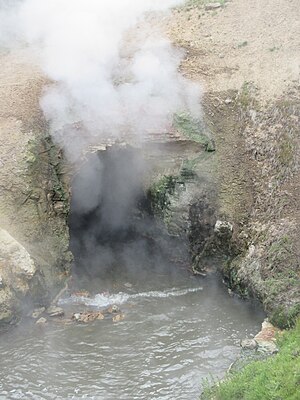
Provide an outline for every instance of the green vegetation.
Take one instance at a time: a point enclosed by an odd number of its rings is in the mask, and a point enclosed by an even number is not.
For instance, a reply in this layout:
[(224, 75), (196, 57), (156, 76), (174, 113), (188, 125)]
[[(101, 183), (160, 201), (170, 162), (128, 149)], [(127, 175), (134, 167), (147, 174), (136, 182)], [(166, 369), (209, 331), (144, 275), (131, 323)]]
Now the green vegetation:
[(252, 362), (239, 372), (228, 375), (226, 379), (220, 383), (215, 385), (210, 389), (207, 384), (201, 399), (202, 400), (299, 400), (300, 396), (300, 319), (293, 330), (285, 332), (283, 336), (278, 339), (278, 343), (280, 350), (278, 354), (265, 360)]
[(164, 175), (159, 181), (154, 183), (148, 190), (148, 198), (150, 199), (153, 212), (158, 215), (163, 216), (165, 212), (170, 206), (170, 201), (169, 196), (174, 194), (177, 181), (177, 177), (171, 175), (169, 176)]
[(196, 170), (197, 166), (201, 161), (207, 157), (209, 157), (209, 153), (205, 153), (192, 159), (188, 159), (184, 160), (178, 175), (164, 175), (157, 181), (148, 189), (147, 196), (150, 201), (153, 213), (165, 218), (171, 204), (171, 196), (175, 196), (179, 194), (182, 190), (185, 190), (186, 183), (197, 178)]
[(203, 122), (202, 124), (200, 120), (193, 118), (190, 114), (186, 113), (181, 113), (179, 114), (175, 114), (173, 123), (175, 128), (186, 137), (190, 140), (201, 144), (205, 147), (206, 151), (214, 151), (215, 149), (213, 141), (204, 132)]
[(244, 47), (248, 45), (248, 41), (245, 41), (241, 42), (239, 45), (238, 43), (238, 48), (240, 48)]
[(238, 99), (241, 106), (244, 110), (249, 109), (247, 108), (251, 106), (255, 103), (254, 96), (254, 92), (255, 88), (254, 87), (253, 82), (251, 82), (245, 81), (243, 85), (239, 94), (239, 98)]
[[(47, 190), (51, 196), (51, 200), (53, 203), (58, 202), (63, 202), (63, 212), (67, 215), (69, 211), (69, 205), (68, 196), (65, 190), (62, 180), (62, 169), (63, 159), (60, 150), (54, 145), (50, 136), (48, 133), (44, 133), (35, 140), (30, 140), (28, 143), (27, 152), (25, 160), (28, 166), (29, 174), (32, 178), (34, 186)], [(44, 175), (48, 177), (50, 183), (48, 187), (45, 187), (43, 182), (40, 182), (41, 171), (43, 171)], [(30, 198), (35, 199), (30, 191), (27, 196), (26, 201)], [(37, 196), (36, 201), (40, 200)]]
[(280, 162), (283, 167), (287, 167), (291, 165), (291, 164), (294, 160), (295, 152), (295, 146), (291, 138), (290, 138), (286, 135), (284, 135), (282, 139), (280, 144), (278, 157)]
[(277, 308), (271, 315), (270, 318), (271, 323), (277, 326), (282, 329), (285, 329), (293, 327), (295, 325), (300, 314), (300, 304), (296, 304), (296, 305), (288, 309), (283, 308), (282, 306)]
[(202, 7), (206, 5), (206, 4), (213, 3), (213, 2), (220, 3), (223, 7), (228, 0), (220, 0), (216, 1), (208, 0), (188, 0), (185, 5), (185, 7)]
[(270, 53), (271, 52), (274, 52), (280, 50), (280, 47), (274, 46), (271, 48), (269, 48)]

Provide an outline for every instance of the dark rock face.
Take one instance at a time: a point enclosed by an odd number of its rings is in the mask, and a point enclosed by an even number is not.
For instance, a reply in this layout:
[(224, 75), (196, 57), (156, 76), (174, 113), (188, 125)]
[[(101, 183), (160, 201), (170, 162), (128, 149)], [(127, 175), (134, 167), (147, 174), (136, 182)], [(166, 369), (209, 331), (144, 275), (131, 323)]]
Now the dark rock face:
[(210, 200), (204, 197), (204, 198), (193, 204), (191, 206), (189, 210), (190, 228), (189, 238), (191, 251), (193, 259), (193, 268), (198, 271), (204, 270), (205, 265), (212, 257), (215, 251), (214, 242), (215, 237), (214, 228), (216, 221), (216, 211)]

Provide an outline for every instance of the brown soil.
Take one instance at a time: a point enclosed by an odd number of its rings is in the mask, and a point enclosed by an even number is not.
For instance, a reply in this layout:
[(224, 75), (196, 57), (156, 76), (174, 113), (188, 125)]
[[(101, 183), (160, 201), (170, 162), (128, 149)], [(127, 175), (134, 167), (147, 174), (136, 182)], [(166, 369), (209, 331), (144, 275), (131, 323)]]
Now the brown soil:
[(245, 82), (252, 81), (259, 89), (258, 95), (260, 99), (266, 100), (281, 96), (292, 84), (299, 84), (300, 72), (299, 54), (300, 42), (300, 4), (298, 0), (258, 0), (254, 2), (247, 0), (234, 0), (226, 2), (224, 6), (218, 9), (210, 11), (205, 11), (205, 0), (195, 0), (190, 2), (193, 6), (183, 8), (174, 12), (169, 25), (169, 32), (173, 40), (187, 50), (187, 56), (182, 66), (183, 72), (188, 76), (202, 82), (205, 92), (216, 92), (234, 89), (238, 91)]

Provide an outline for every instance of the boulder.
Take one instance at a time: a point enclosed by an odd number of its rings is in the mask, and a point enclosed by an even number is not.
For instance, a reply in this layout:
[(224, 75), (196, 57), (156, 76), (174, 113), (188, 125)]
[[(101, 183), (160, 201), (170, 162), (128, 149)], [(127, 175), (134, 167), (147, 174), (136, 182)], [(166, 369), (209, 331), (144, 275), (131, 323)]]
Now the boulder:
[(19, 316), (24, 299), (30, 290), (32, 281), (36, 271), (35, 263), (25, 248), (6, 231), (0, 228), (0, 274), (1, 278), (0, 293), (0, 324), (3, 323), (11, 322), (14, 318)]

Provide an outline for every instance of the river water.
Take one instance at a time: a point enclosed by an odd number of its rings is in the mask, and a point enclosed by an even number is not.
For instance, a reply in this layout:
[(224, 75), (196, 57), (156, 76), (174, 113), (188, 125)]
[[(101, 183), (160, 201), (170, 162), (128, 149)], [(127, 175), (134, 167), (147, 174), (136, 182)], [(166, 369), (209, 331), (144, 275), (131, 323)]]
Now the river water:
[(84, 324), (73, 323), (67, 324), (63, 320), (51, 321), (41, 326), (32, 323), (23, 324), (11, 331), (0, 335), (0, 399), (88, 399), (111, 400), (197, 400), (201, 391), (202, 378), (222, 377), (239, 352), (239, 340), (259, 331), (263, 315), (250, 304), (229, 296), (225, 288), (216, 277), (202, 279), (193, 276), (184, 269), (177, 268), (173, 270), (164, 270), (155, 276), (110, 276), (103, 280), (93, 280), (92, 298), (69, 297), (60, 302), (67, 312), (85, 309), (100, 309), (110, 304), (118, 304), (125, 316), (124, 320), (115, 323), (110, 319)]

